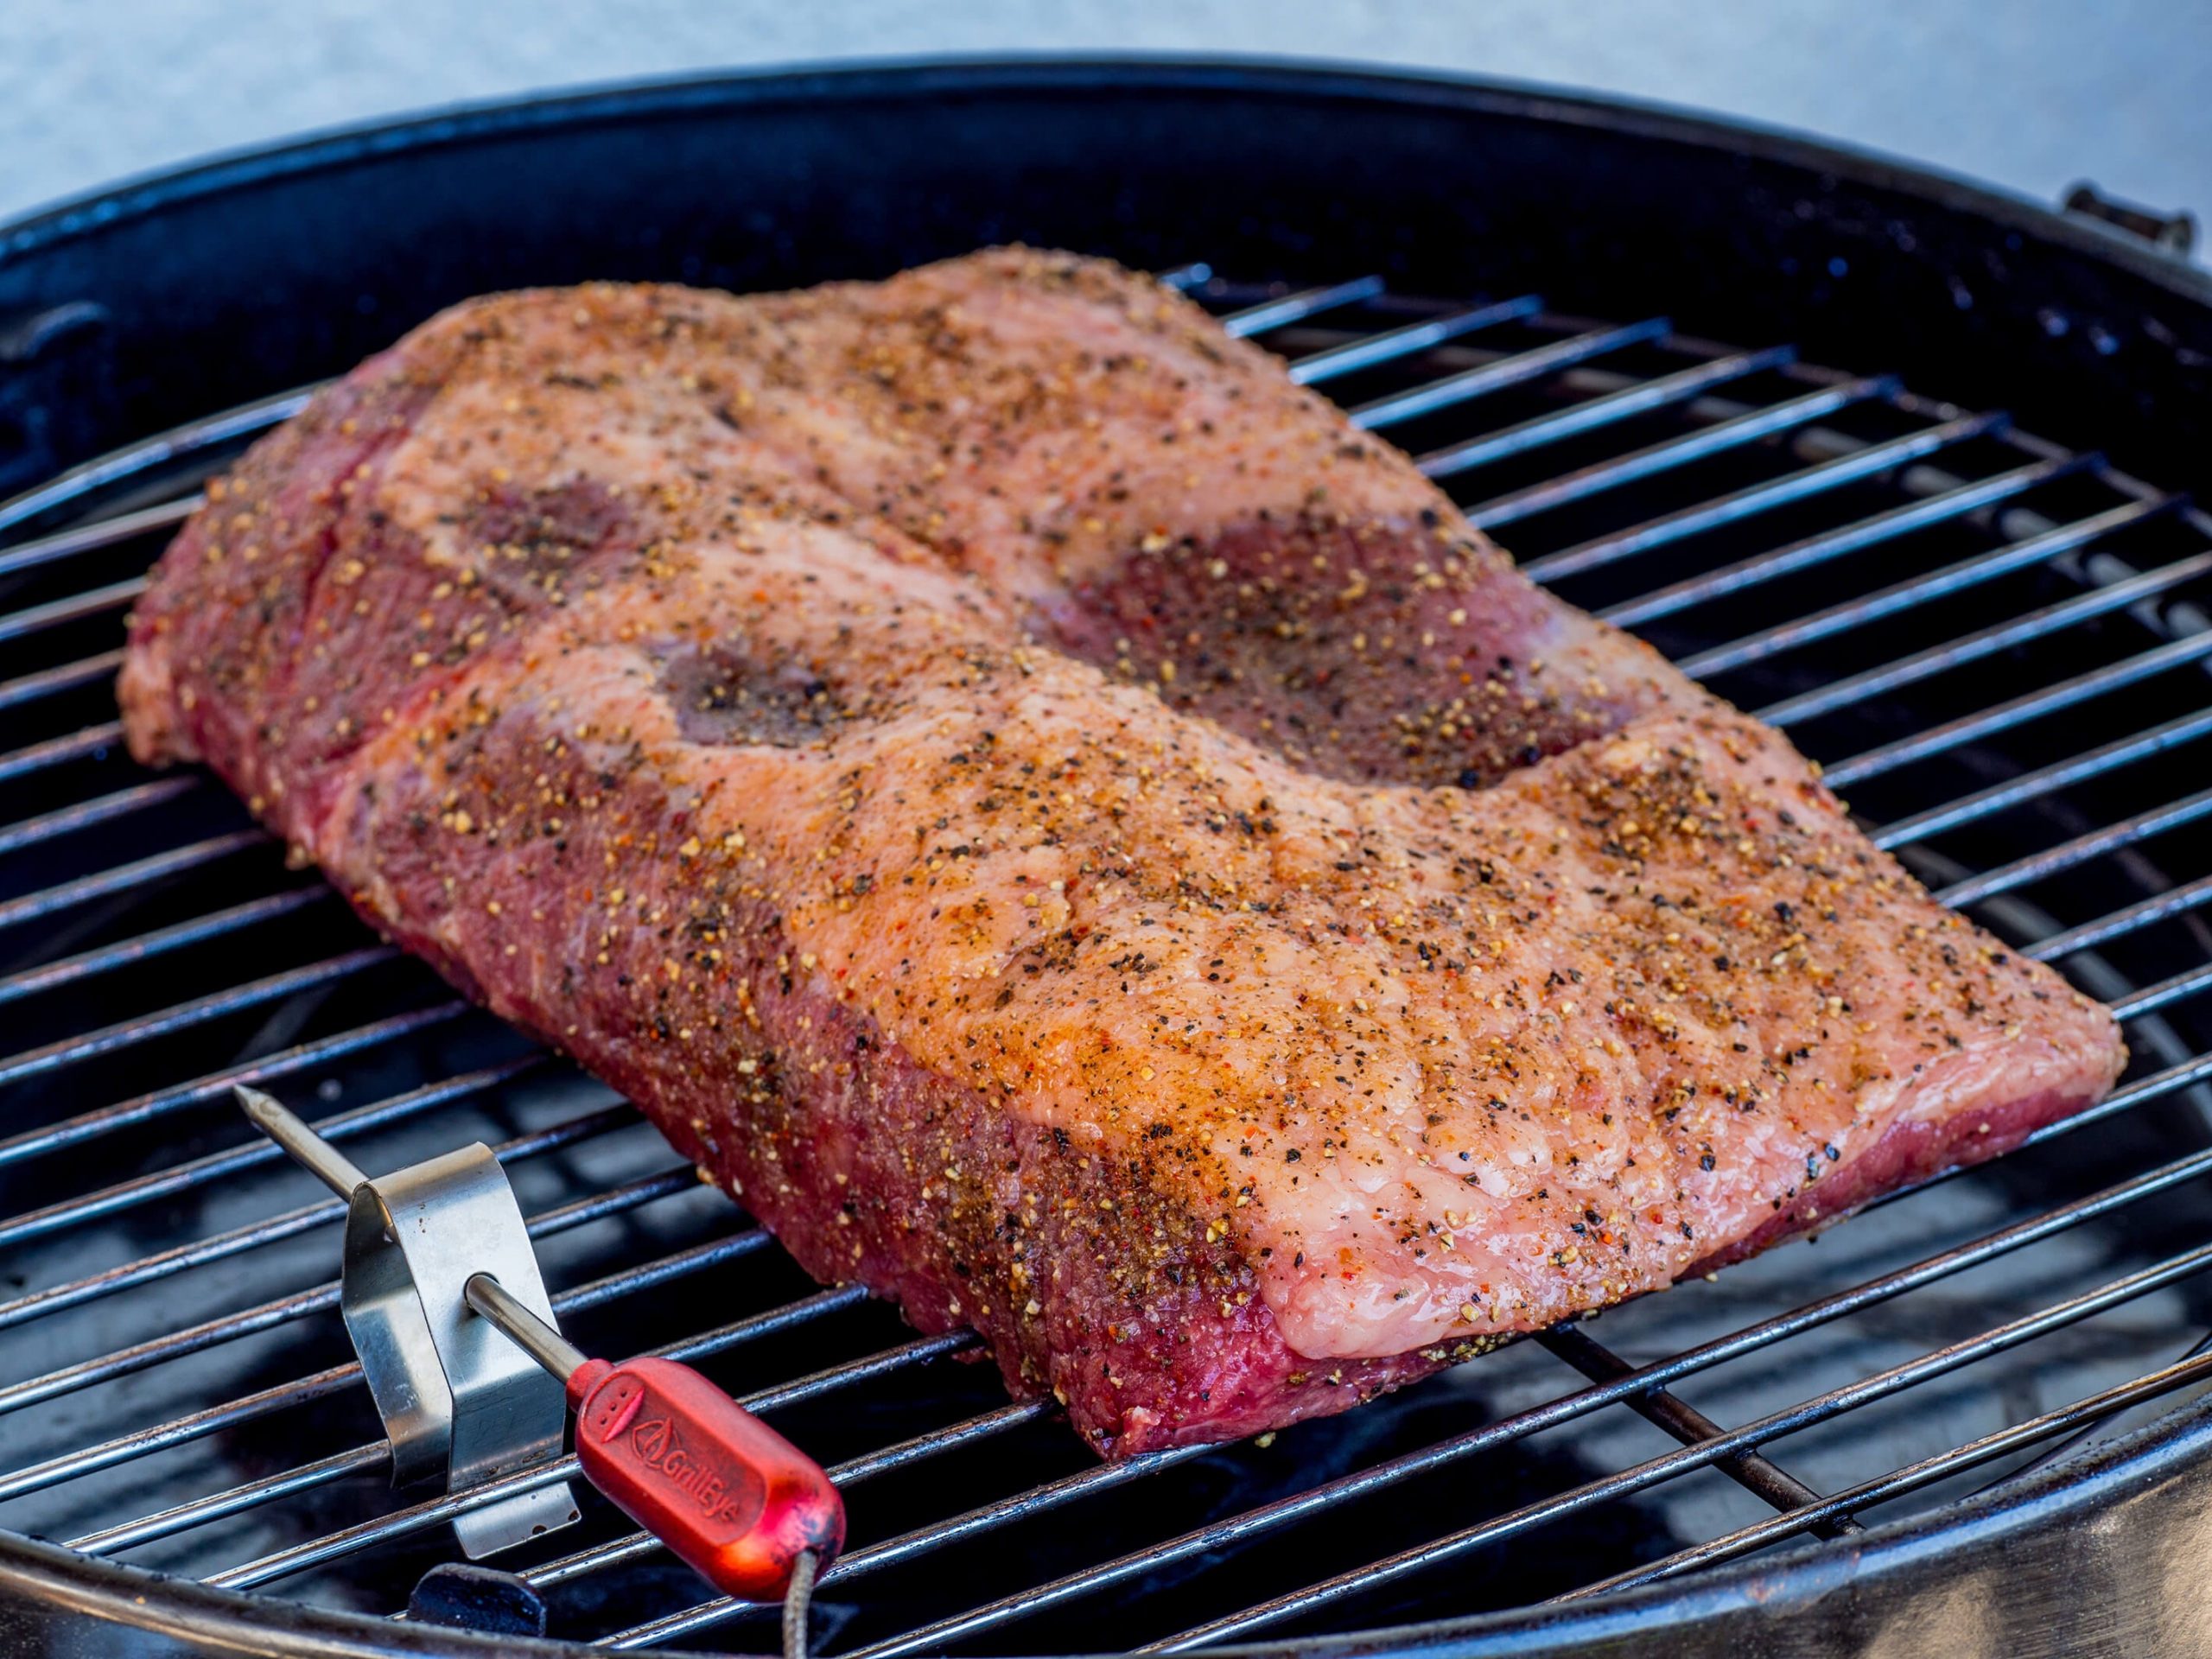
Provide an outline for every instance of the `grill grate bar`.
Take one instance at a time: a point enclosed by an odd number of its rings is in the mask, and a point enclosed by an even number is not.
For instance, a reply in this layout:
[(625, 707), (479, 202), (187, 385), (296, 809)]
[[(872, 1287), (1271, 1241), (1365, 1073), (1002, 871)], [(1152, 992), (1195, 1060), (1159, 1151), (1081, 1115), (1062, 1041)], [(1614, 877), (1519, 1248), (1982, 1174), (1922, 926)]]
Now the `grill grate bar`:
[[(243, 1171), (280, 1161), (284, 1154), (266, 1136), (256, 1136), (240, 1145), (0, 1221), (0, 1247), (6, 1247), (190, 1191)], [(354, 1135), (401, 1122), (416, 1115), (509, 1082), (545, 1065), (550, 1057), (540, 1052), (501, 1065), (466, 1072), (321, 1120), (315, 1127), (325, 1139), (340, 1143)], [(11, 1302), (0, 1302), (0, 1329), (16, 1319), (14, 1310), (53, 1292), (43, 1292)], [(130, 1272), (162, 1261), (176, 1252), (164, 1252), (110, 1272)], [(107, 1279), (109, 1274), (74, 1282), (86, 1286)], [(200, 1241), (179, 1249), (198, 1249), (212, 1241)]]
[(193, 793), (202, 786), (205, 779), (198, 775), (183, 775), (121, 790), (63, 809), (0, 826), (0, 855), (10, 853)]
[[(1821, 1495), (1755, 1452), (1722, 1459), (1714, 1467), (1777, 1510), (1791, 1510), (1818, 1503)], [(1577, 1325), (1564, 1323), (1537, 1335), (1537, 1343), (1593, 1382), (1609, 1382), (1632, 1374), (1637, 1368), (1593, 1339)], [(1624, 1403), (1632, 1410), (1687, 1446), (1716, 1439), (1725, 1433), (1716, 1423), (1668, 1390), (1658, 1389), (1630, 1396)], [(1847, 1515), (1813, 1526), (1818, 1536), (1835, 1537), (1865, 1530), (1855, 1520)]]
[[(870, 1380), (920, 1363), (977, 1349), (982, 1339), (971, 1331), (958, 1330), (930, 1336), (923, 1336), (809, 1376), (747, 1394), (739, 1401), (750, 1410), (763, 1413), (802, 1402), (850, 1382)], [(864, 1287), (855, 1285), (821, 1293), (808, 1300), (825, 1313), (864, 1305), (871, 1298)], [(680, 1359), (721, 1351), (730, 1344), (718, 1338), (710, 1344), (705, 1337), (662, 1351), (668, 1357)]]
[(346, 1205), (334, 1199), (289, 1211), (144, 1257), (104, 1273), (69, 1281), (0, 1304), (0, 1329), (21, 1324), (294, 1236), (344, 1217)]
[[(574, 1313), (604, 1306), (627, 1295), (752, 1255), (773, 1242), (770, 1235), (756, 1226), (595, 1280), (552, 1296), (552, 1305), (557, 1313)], [(657, 1198), (690, 1190), (697, 1184), (696, 1172), (687, 1166), (636, 1185), (655, 1189), (644, 1196)], [(601, 1217), (613, 1211), (603, 1208), (569, 1225)], [(543, 1236), (533, 1220), (531, 1237)], [(823, 1294), (834, 1297), (845, 1294), (832, 1291)]]
[(194, 1325), (153, 1340), (112, 1351), (103, 1357), (48, 1372), (0, 1389), (0, 1414), (20, 1410), (163, 1363), (338, 1307), (338, 1290), (334, 1283), (261, 1305), (254, 1309)]
[(1993, 654), (2050, 636), (2078, 624), (2124, 609), (2212, 571), (2212, 552), (2207, 552), (2028, 613), (1897, 660), (1758, 711), (1757, 718), (1783, 726), (1840, 709), (1860, 699), (1885, 693)]
[(100, 549), (181, 524), (200, 504), (197, 493), (132, 512), (125, 512), (15, 545), (0, 553), (0, 577), (54, 563), (85, 551)]
[(1332, 285), (1313, 288), (1225, 315), (1216, 320), (1232, 338), (1247, 338), (1308, 318), (1319, 313), (1376, 298), (1385, 290), (1384, 278), (1370, 275)]
[(1714, 387), (1765, 371), (1785, 367), (1796, 360), (1795, 348), (1785, 346), (1732, 355), (1602, 395), (1551, 415), (1538, 416), (1418, 457), (1415, 463), (1426, 476), (1440, 480), (1679, 403), (1688, 402)]
[(1859, 1510), (1909, 1495), (2077, 1427), (2088, 1426), (2212, 1376), (2212, 1354), (2177, 1363), (1875, 1478), (1819, 1502), (1807, 1516), (1777, 1516), (1624, 1573), (1582, 1586), (1554, 1599), (1560, 1602), (1579, 1600), (1673, 1577), (1697, 1568), (1740, 1558), (1808, 1529), (1814, 1514), (1840, 1513), (1846, 1506)]
[[(827, 1314), (861, 1306), (868, 1300), (865, 1288), (855, 1284), (828, 1289), (764, 1313), (752, 1315), (709, 1330), (658, 1351), (662, 1357), (683, 1361), (714, 1356), (741, 1342), (803, 1325)], [(611, 1294), (580, 1306), (590, 1306), (612, 1299)]]
[(1538, 379), (1567, 367), (1665, 335), (1672, 325), (1662, 317), (1586, 333), (1359, 405), (1348, 411), (1347, 418), (1356, 429), (1371, 430), (1453, 407), (1507, 388)]
[(2194, 910), (2212, 900), (2212, 875), (2196, 880), (2035, 944), (2022, 953), (2038, 960), (2050, 961)]
[(2212, 632), (2184, 637), (1924, 731), (1828, 766), (1826, 774), (1833, 787), (1842, 788), (2006, 729), (2212, 655)]
[(1965, 416), (1865, 447), (1799, 470), (1648, 521), (1628, 531), (1596, 538), (1529, 562), (1522, 569), (1531, 579), (1546, 582), (1580, 574), (1899, 467), (2001, 429), (2010, 419), (2003, 411), (1990, 411)]
[(176, 428), (67, 471), (45, 484), (0, 503), (0, 531), (19, 525), (143, 474), (269, 429), (300, 412), (317, 387), (310, 386), (273, 395)]
[(0, 683), (0, 710), (112, 677), (121, 666), (124, 653), (119, 647), (74, 662)]
[(1762, 553), (1598, 612), (1602, 619), (1625, 628), (1671, 614), (1713, 599), (1737, 593), (1979, 511), (2091, 465), (2090, 457), (2065, 456), (2049, 459), (1970, 483), (1869, 517), (1837, 530), (1809, 537), (1780, 550)]
[(151, 1092), (0, 1141), (0, 1166), (21, 1161), (130, 1128), (227, 1096), (236, 1084), (258, 1084), (391, 1039), (411, 1035), (475, 1011), (470, 1004), (456, 1000), (375, 1021), (181, 1084)]
[(137, 577), (80, 594), (0, 615), (0, 641), (11, 640), (52, 627), (125, 607), (146, 591), (147, 578)]
[(2194, 995), (2212, 984), (2212, 964), (2207, 964), (2174, 976), (2131, 994), (2113, 1000), (2108, 1004), (2115, 1016), (2124, 1020), (2139, 1018)]
[(1889, 849), (1974, 821), (2186, 744), (2212, 732), (2212, 709), (2182, 716), (2035, 770), (1869, 832), (1875, 845)]
[(1706, 677), (1738, 669), (1880, 619), (1915, 608), (2051, 560), (2089, 543), (2179, 506), (2183, 498), (2163, 495), (2150, 500), (2131, 501), (1993, 551), (1979, 555), (1813, 613), (1786, 625), (1683, 658), (1675, 665), (1694, 677)]
[(81, 952), (0, 979), (0, 1004), (42, 993), (88, 977), (156, 958), (168, 952), (251, 927), (335, 896), (328, 887), (319, 884), (282, 891), (112, 944)]
[[(834, 1466), (825, 1471), (841, 1490), (877, 1475), (965, 1446), (1038, 1421), (1052, 1409), (1040, 1401), (1002, 1407)], [(639, 1531), (517, 1573), (534, 1588), (545, 1588), (634, 1561), (661, 1551), (666, 1547), (653, 1534)]]
[[(1141, 1652), (1184, 1652), (1270, 1625), (1614, 1498), (1623, 1497), (1717, 1461), (1721, 1457), (1789, 1435), (2072, 1325), (2212, 1268), (2212, 1244), (2178, 1254), (2149, 1268), (1790, 1407), (1707, 1442), (1675, 1452), (1370, 1565), (1135, 1650)], [(848, 1659), (881, 1659), (912, 1649), (925, 1631), (856, 1650)]]
[(98, 753), (121, 745), (123, 734), (120, 721), (111, 721), (88, 727), (77, 733), (38, 742), (0, 755), (0, 781), (7, 781)]
[(359, 1381), (359, 1364), (346, 1364), (282, 1383), (135, 1432), (0, 1475), (0, 1502), (10, 1500), (238, 1427), (293, 1407), (310, 1403), (345, 1389)]
[(246, 1484), (70, 1541), (67, 1547), (89, 1554), (108, 1555), (346, 1478), (381, 1472), (390, 1466), (389, 1442), (358, 1448), (296, 1467), (279, 1475)]
[(1411, 324), (1297, 359), (1288, 365), (1288, 377), (1295, 385), (1312, 385), (1419, 353), (1469, 333), (1525, 317), (1541, 310), (1542, 300), (1536, 295), (1527, 296), (1460, 311), (1427, 321)]
[(2031, 884), (2088, 861), (2139, 842), (2212, 813), (2212, 788), (2158, 807), (1943, 888), (1936, 897), (1955, 907)]
[(270, 837), (257, 828), (215, 836), (0, 903), (0, 928), (16, 926), (95, 899), (149, 886), (225, 859), (239, 851), (271, 845)]
[(1848, 381), (1726, 420), (1704, 429), (1657, 443), (1470, 506), (1464, 514), (1478, 529), (1491, 530), (1801, 427), (1858, 403), (1872, 399), (1894, 400), (1903, 390), (1894, 377), (1881, 376)]
[(376, 945), (360, 948), (323, 961), (264, 977), (80, 1036), (67, 1038), (0, 1060), (0, 1086), (12, 1084), (287, 997), (313, 988), (327, 985), (399, 957), (396, 947)]

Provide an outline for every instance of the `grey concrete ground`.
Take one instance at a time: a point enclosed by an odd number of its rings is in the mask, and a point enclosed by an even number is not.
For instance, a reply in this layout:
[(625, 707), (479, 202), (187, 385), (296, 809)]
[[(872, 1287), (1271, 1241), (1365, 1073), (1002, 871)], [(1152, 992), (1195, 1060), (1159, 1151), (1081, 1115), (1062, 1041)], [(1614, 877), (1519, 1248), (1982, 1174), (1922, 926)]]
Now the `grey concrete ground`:
[(0, 0), (0, 217), (85, 190), (115, 177), (302, 130), (513, 92), (716, 67), (923, 54), (1102, 50), (1266, 53), (1476, 72), (1708, 108), (1915, 158), (2046, 200), (2078, 177), (2155, 206), (2212, 212), (2212, 3), (2200, 0)]

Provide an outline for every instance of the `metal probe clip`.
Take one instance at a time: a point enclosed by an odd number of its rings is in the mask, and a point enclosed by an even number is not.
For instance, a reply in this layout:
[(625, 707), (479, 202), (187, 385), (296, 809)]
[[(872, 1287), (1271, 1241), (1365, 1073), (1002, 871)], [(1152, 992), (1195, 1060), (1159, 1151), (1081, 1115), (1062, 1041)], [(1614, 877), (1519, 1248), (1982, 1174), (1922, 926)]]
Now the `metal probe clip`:
[[(241, 1086), (233, 1092), (252, 1122), (348, 1203), (341, 1287), (341, 1312), (389, 1440), (396, 1488), (440, 1478), (453, 1494), (562, 1457), (568, 1408), (563, 1385), (470, 1308), (463, 1288), (473, 1274), (490, 1273), (517, 1301), (550, 1328), (555, 1321), (527, 1229), (504, 1170), (486, 1146), (477, 1143), (380, 1177), (369, 1178), (294, 1114), (265, 1093)], [(480, 1560), (580, 1519), (569, 1484), (563, 1481), (468, 1511), (454, 1518), (455, 1536), (467, 1557)]]

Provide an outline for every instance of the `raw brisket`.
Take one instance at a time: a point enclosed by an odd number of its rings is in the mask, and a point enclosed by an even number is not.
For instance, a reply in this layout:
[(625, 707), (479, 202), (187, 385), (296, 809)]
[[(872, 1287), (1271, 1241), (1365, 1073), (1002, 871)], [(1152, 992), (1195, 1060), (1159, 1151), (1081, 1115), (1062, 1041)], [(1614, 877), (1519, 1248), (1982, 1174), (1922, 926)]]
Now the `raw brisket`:
[(753, 298), (614, 285), (499, 296), (455, 308), (346, 378), (212, 487), (137, 607), (121, 689), (133, 751), (146, 760), (204, 759), (386, 933), (624, 1091), (823, 1278), (866, 1282), (925, 1330), (979, 1329), (1017, 1394), (1052, 1393), (1108, 1455), (1246, 1433), (1332, 1409), (1500, 1341), (1826, 1224), (1902, 1180), (1994, 1154), (2107, 1090), (2125, 1055), (2109, 1014), (1936, 903), (1859, 832), (1783, 739), (1707, 696), (1639, 644), (1535, 590), (1409, 466), (1165, 289), (1096, 261), (1002, 250), (861, 285)]

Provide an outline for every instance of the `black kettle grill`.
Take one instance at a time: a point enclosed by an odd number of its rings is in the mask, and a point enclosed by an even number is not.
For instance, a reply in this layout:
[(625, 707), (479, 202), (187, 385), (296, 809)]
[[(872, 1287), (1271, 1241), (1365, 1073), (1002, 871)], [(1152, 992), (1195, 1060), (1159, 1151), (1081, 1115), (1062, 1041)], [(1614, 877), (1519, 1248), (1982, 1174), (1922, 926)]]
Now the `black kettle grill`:
[[(228, 1100), (237, 1081), (278, 1094), (372, 1170), (482, 1138), (513, 1177), (563, 1320), (592, 1352), (670, 1351), (704, 1368), (838, 1475), (853, 1545), (817, 1591), (817, 1649), (836, 1656), (1123, 1651), (1514, 1655), (2212, 1653), (2202, 1586), (2212, 1548), (2212, 523), (2190, 500), (2212, 477), (2212, 278), (2127, 230), (1811, 143), (1688, 117), (1478, 83), (1256, 64), (1094, 60), (955, 65), (700, 79), (486, 106), (310, 140), (125, 185), (0, 231), (0, 1649), (60, 1655), (482, 1654), (493, 1638), (398, 1614), (424, 1573), (454, 1558), (451, 1500), (398, 1492), (336, 1314), (337, 1207), (255, 1136)], [(2120, 1009), (2136, 1058), (2111, 1101), (1990, 1166), (1895, 1198), (1819, 1239), (1485, 1357), (1350, 1414), (1247, 1442), (1097, 1465), (1042, 1404), (1008, 1402), (964, 1336), (918, 1338), (855, 1288), (813, 1285), (620, 1102), (384, 947), (204, 777), (141, 773), (119, 750), (111, 690), (124, 612), (200, 480), (330, 377), (448, 302), (487, 289), (607, 276), (760, 289), (857, 276), (1015, 238), (1162, 270), (1417, 457), (1541, 582), (1642, 634), (1819, 759), (1874, 835), (1949, 901)], [(500, 1560), (548, 1609), (555, 1642), (498, 1637), (499, 1652), (774, 1647), (774, 1611), (721, 1599), (588, 1493), (582, 1522)]]

